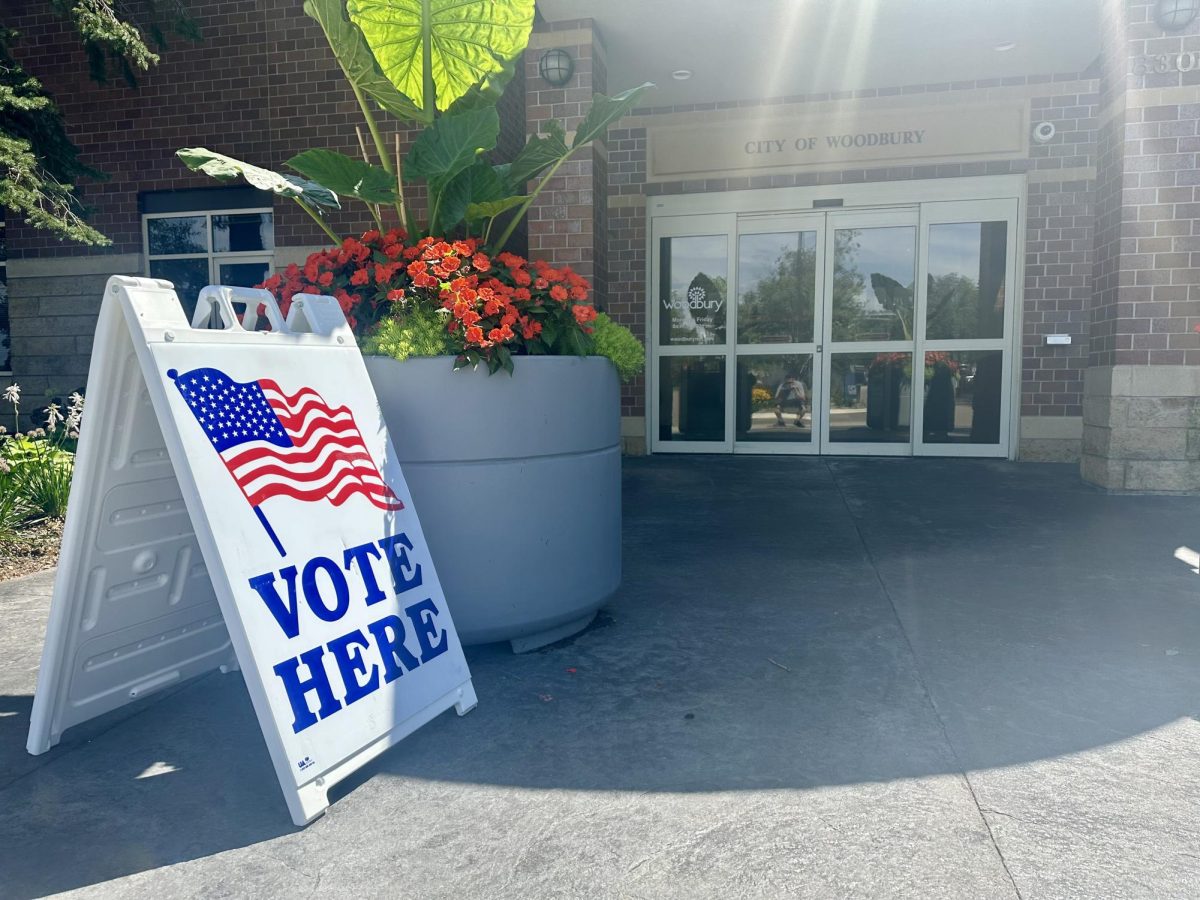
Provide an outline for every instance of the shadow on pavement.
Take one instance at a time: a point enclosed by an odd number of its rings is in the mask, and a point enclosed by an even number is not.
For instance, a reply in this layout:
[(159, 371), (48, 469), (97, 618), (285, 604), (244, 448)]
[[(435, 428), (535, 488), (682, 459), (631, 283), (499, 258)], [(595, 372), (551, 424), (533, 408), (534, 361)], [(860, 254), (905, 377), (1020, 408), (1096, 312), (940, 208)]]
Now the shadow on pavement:
[[(656, 458), (625, 461), (625, 586), (606, 612), (611, 623), (541, 652), (516, 657), (498, 644), (467, 650), (480, 705), (465, 719), (443, 716), (368, 767), (335, 796), (374, 778), (500, 785), (531, 789), (667, 792), (805, 789), (1016, 765), (1109, 744), (1196, 713), (1200, 702), (1200, 581), (1171, 555), (1177, 546), (1200, 544), (1195, 498), (1109, 496), (1081, 485), (1071, 468), (974, 461)], [(24, 897), (73, 888), (265, 841), (293, 830), (240, 677), (211, 675), (98, 730), (90, 742), (52, 751), (4, 788), (0, 857), (5, 896)], [(16, 759), (28, 726), (29, 696), (0, 697), (0, 760)], [(400, 784), (371, 816), (405, 817), (405, 791)], [(538, 578), (520, 569), (520, 548), (513, 548), (513, 569), (496, 577)]]

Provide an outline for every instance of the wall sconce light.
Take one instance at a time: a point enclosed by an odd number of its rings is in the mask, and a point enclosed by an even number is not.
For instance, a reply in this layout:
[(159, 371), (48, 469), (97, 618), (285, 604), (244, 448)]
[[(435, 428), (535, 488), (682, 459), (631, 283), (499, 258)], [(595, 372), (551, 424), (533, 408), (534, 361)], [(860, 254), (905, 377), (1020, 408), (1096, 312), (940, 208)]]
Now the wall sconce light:
[(551, 49), (544, 52), (540, 58), (538, 65), (539, 74), (544, 81), (555, 87), (562, 87), (569, 82), (574, 72), (574, 61), (568, 52), (562, 49)]
[(1155, 18), (1158, 25), (1165, 31), (1179, 31), (1187, 27), (1197, 16), (1200, 11), (1200, 0), (1158, 0), (1155, 10)]

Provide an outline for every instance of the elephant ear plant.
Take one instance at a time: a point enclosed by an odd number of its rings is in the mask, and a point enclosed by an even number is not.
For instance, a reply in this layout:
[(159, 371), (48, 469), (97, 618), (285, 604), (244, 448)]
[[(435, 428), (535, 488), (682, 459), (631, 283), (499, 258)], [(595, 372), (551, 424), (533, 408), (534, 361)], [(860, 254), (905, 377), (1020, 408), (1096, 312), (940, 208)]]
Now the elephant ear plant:
[[(295, 174), (276, 173), (203, 148), (180, 149), (178, 156), (188, 167), (224, 181), (238, 179), (293, 200), (320, 225), (336, 247), (265, 282), (285, 306), (298, 291), (334, 294), (363, 338), (383, 326), (390, 338), (372, 346), (426, 346), (431, 342), (397, 340), (396, 329), (417, 304), (424, 312), (411, 318), (427, 331), (430, 311), (440, 315), (459, 365), (486, 363), (491, 371), (510, 369), (513, 354), (591, 352), (593, 310), (585, 281), (570, 271), (500, 252), (539, 194), (565, 161), (631, 110), (650, 86), (646, 83), (611, 98), (598, 93), (572, 136), (556, 121), (550, 121), (509, 162), (494, 165), (484, 155), (496, 147), (501, 125), (496, 105), (529, 39), (535, 0), (306, 0), (303, 11), (320, 25), (358, 103), (369, 138), (358, 132), (362, 159), (327, 149), (309, 149), (285, 162)], [(365, 203), (376, 228), (344, 239), (330, 226), (327, 216), (347, 199)], [(390, 146), (379, 124), (383, 115), (421, 129), (402, 158), (399, 137)], [(411, 202), (413, 182), (426, 186), (422, 216)]]

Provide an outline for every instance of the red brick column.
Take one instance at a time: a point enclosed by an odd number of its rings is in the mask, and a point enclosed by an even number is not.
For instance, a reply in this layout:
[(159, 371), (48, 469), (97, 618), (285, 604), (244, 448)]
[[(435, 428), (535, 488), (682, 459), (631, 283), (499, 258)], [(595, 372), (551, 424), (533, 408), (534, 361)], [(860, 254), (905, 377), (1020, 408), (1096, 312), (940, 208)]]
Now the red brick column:
[(1194, 329), (1200, 325), (1200, 138), (1198, 134), (1200, 72), (1191, 57), (1200, 47), (1200, 17), (1178, 30), (1166, 30), (1156, 21), (1154, 0), (1104, 0), (1104, 61), (1098, 117), (1094, 296), (1092, 305), (1090, 366), (1085, 379), (1082, 474), (1086, 479), (1113, 489), (1200, 491), (1200, 335)]
[[(592, 282), (598, 307), (604, 309), (607, 298), (606, 240), (607, 150), (603, 137), (580, 150), (562, 166), (531, 207), (528, 216), (528, 249), (530, 258), (542, 258), (556, 265), (568, 265)], [(591, 20), (553, 23), (552, 30), (535, 30), (525, 56), (527, 133), (534, 134), (549, 118), (561, 121), (570, 138), (587, 110), (594, 92), (606, 93), (606, 74), (603, 48)], [(554, 87), (542, 79), (537, 70), (542, 54), (553, 47), (567, 51), (574, 60), (574, 75), (564, 87)]]

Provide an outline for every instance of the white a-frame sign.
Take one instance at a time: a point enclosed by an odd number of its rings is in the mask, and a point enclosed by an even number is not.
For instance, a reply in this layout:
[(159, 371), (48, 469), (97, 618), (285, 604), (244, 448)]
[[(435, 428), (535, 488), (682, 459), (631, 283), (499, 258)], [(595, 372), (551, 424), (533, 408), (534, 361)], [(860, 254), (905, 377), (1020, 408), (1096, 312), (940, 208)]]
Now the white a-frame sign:
[[(285, 323), (267, 291), (206, 287), (190, 326), (169, 282), (114, 276), (106, 287), (89, 374), (88, 398), (28, 742), (34, 755), (50, 750), (67, 728), (212, 668), (241, 668), (294, 822), (304, 825), (324, 811), (331, 786), (451, 706), (461, 715), (476, 705), (468, 668), (371, 383), (343, 314), (332, 297), (297, 296)], [(255, 330), (264, 314), (271, 330)]]

